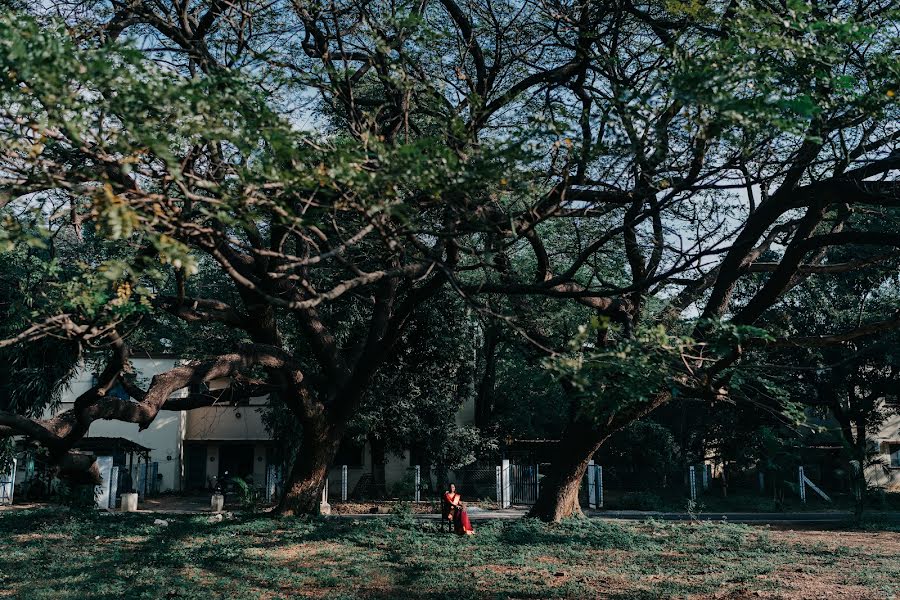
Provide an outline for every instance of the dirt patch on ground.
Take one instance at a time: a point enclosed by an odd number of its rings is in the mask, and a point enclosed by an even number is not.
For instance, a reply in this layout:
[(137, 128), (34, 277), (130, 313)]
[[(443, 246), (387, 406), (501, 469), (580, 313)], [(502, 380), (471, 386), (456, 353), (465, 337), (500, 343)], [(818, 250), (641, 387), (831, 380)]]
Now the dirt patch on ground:
[(873, 552), (878, 554), (900, 556), (900, 534), (893, 532), (865, 532), (843, 531), (791, 531), (774, 531), (770, 534), (774, 540), (797, 545), (801, 544), (805, 545), (816, 544), (833, 551), (841, 547), (845, 547)]
[[(357, 502), (331, 503), (332, 514), (388, 514), (397, 509), (399, 502), (384, 501), (386, 502)], [(438, 514), (440, 510), (437, 503), (427, 502), (413, 503), (403, 503), (410, 511), (416, 514)]]
[(274, 547), (250, 548), (245, 552), (249, 557), (276, 562), (288, 566), (318, 566), (337, 563), (345, 547), (335, 542), (317, 541), (293, 544)]
[(885, 596), (863, 586), (841, 582), (838, 577), (831, 573), (815, 572), (817, 573), (796, 572), (796, 569), (786, 567), (766, 576), (758, 576), (757, 580), (770, 583), (775, 590), (760, 590), (754, 593), (755, 597), (790, 600), (829, 600), (833, 599), (850, 600), (882, 600)]
[(43, 533), (28, 533), (26, 534), (18, 534), (12, 536), (13, 541), (17, 543), (27, 543), (36, 541), (61, 540), (69, 539), (65, 534)]

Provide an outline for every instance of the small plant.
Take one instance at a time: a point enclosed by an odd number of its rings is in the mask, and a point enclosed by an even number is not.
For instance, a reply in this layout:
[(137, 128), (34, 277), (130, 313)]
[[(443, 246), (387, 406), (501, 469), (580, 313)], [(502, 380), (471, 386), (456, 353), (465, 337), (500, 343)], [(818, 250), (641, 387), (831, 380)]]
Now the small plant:
[(56, 480), (53, 487), (60, 504), (75, 509), (82, 510), (92, 508), (96, 505), (95, 492), (94, 486), (90, 485), (73, 485), (61, 480)]
[(253, 487), (246, 481), (239, 477), (233, 477), (232, 481), (238, 493), (241, 508), (249, 512), (258, 512), (262, 500), (260, 490)]
[(415, 528), (416, 524), (412, 507), (409, 502), (402, 501), (398, 502), (391, 508), (389, 521), (391, 525), (405, 529), (411, 529)]
[(704, 509), (703, 504), (693, 499), (688, 499), (686, 505), (686, 511), (692, 521), (697, 521), (702, 513)]
[(412, 471), (408, 471), (404, 476), (403, 479), (393, 484), (390, 490), (390, 495), (395, 498), (406, 499), (414, 498), (415, 494), (415, 476)]
[(638, 492), (629, 492), (623, 495), (621, 502), (623, 507), (638, 510), (658, 510), (662, 508), (664, 503), (662, 499), (659, 495), (649, 492), (642, 491)]

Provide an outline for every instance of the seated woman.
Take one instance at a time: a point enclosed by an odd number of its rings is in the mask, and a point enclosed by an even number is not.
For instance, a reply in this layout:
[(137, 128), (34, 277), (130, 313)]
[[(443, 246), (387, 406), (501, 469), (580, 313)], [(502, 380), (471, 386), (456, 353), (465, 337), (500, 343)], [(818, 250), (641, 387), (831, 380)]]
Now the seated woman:
[(473, 535), (474, 533), (469, 517), (465, 509), (465, 505), (461, 502), (461, 498), (460, 494), (456, 492), (456, 485), (451, 483), (449, 487), (449, 491), (445, 492), (444, 499), (451, 507), (449, 518), (453, 521), (456, 533), (460, 535)]

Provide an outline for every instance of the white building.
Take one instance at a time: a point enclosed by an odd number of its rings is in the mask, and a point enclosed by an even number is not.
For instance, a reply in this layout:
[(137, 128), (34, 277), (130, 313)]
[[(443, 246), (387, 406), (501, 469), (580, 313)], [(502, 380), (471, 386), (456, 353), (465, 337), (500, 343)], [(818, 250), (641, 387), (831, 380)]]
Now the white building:
[[(158, 491), (188, 491), (209, 489), (226, 474), (249, 480), (258, 488), (265, 485), (269, 465), (278, 464), (275, 446), (263, 422), (261, 410), (267, 403), (267, 397), (251, 398), (248, 404), (198, 408), (187, 411), (161, 411), (147, 429), (139, 432), (138, 425), (119, 421), (100, 420), (93, 423), (82, 445), (98, 455), (113, 455), (115, 467), (131, 467), (131, 461), (144, 461), (143, 457), (122, 449), (129, 441), (149, 450), (149, 463), (155, 463), (156, 481), (152, 488)], [(364, 485), (372, 470), (372, 455), (368, 445), (345, 444), (341, 449), (329, 477), (332, 494), (340, 488), (342, 464), (348, 466), (348, 486), (350, 493), (360, 482)], [(145, 355), (134, 355), (131, 360), (139, 383), (145, 387), (153, 376), (177, 366), (179, 359), (172, 355)], [(95, 384), (95, 374), (85, 368), (74, 377), (56, 413), (71, 409), (76, 398)], [(388, 489), (409, 476), (411, 468), (408, 453), (403, 455), (387, 455), (385, 467), (385, 479)], [(456, 415), (457, 424), (473, 423), (474, 419), (474, 403), (467, 403)], [(209, 388), (215, 390), (228, 385), (227, 379), (210, 382)], [(128, 395), (117, 386), (108, 393)], [(187, 395), (186, 389), (176, 393), (175, 397)], [(18, 480), (26, 474), (20, 470)]]
[[(137, 424), (118, 421), (100, 420), (92, 424), (85, 441), (95, 453), (102, 454), (105, 450), (114, 457), (114, 465), (122, 467), (129, 462), (128, 452), (115, 449), (115, 440), (124, 439), (149, 449), (149, 462), (157, 464), (155, 488), (159, 491), (206, 489), (226, 473), (264, 484), (272, 446), (271, 438), (263, 424), (259, 408), (267, 403), (265, 398), (252, 398), (248, 405), (204, 407), (186, 411), (161, 411), (147, 429), (140, 431)], [(178, 358), (165, 355), (145, 355), (131, 358), (140, 383), (145, 384), (155, 375), (177, 366)], [(82, 369), (74, 378), (64, 396), (57, 412), (71, 409), (76, 398), (94, 385), (95, 375), (88, 369)], [(210, 383), (210, 389), (217, 389), (229, 383), (224, 380)], [(110, 394), (125, 394), (119, 387), (110, 390)], [(186, 389), (175, 396), (187, 394)]]
[(867, 480), (869, 484), (892, 491), (900, 492), (900, 414), (894, 414), (886, 419), (874, 441), (877, 445), (882, 464), (871, 467), (867, 470)]

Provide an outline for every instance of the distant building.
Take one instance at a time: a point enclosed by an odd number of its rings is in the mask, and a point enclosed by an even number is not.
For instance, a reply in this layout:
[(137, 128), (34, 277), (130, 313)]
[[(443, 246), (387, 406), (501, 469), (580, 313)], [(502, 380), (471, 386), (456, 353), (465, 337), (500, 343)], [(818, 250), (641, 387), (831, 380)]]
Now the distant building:
[(867, 480), (869, 484), (893, 491), (900, 492), (900, 410), (887, 418), (885, 422), (874, 439), (882, 464), (867, 469)]
[[(137, 424), (104, 420), (93, 422), (87, 435), (78, 446), (97, 455), (113, 456), (114, 465), (133, 474), (145, 462), (153, 466), (146, 473), (154, 492), (210, 490), (223, 476), (238, 476), (258, 487), (265, 487), (271, 466), (278, 468), (281, 462), (271, 435), (264, 425), (261, 411), (267, 405), (268, 397), (257, 397), (244, 404), (206, 407), (183, 411), (161, 411), (146, 430), (139, 432)], [(368, 444), (342, 444), (329, 477), (332, 498), (339, 493), (342, 465), (348, 466), (348, 494), (359, 486), (371, 485), (372, 454)], [(179, 365), (179, 359), (172, 355), (145, 355), (131, 357), (139, 385), (146, 386), (152, 377)], [(45, 414), (46, 418), (72, 408), (76, 398), (96, 383), (95, 374), (85, 368), (75, 375), (56, 412)], [(388, 454), (384, 470), (386, 490), (409, 477), (411, 466), (408, 452), (402, 455)], [(474, 405), (466, 404), (456, 415), (457, 424), (474, 422)], [(229, 385), (227, 378), (210, 382), (207, 389), (216, 390)], [(118, 386), (108, 392), (127, 398), (127, 393)], [(28, 475), (20, 465), (17, 481)], [(172, 397), (183, 397), (190, 391), (184, 388)], [(133, 485), (138, 486), (137, 474)]]

